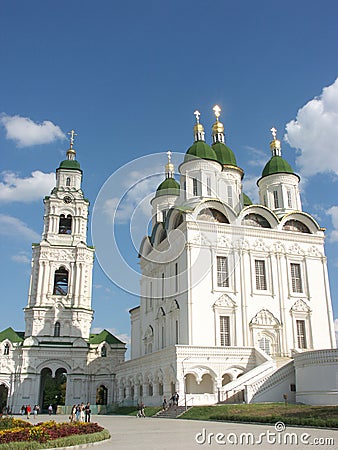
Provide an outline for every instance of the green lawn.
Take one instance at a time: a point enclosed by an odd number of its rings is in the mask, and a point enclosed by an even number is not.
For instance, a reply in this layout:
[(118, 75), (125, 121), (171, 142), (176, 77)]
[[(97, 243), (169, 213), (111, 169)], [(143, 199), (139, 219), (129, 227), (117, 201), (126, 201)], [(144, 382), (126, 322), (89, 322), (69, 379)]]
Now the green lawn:
[(287, 425), (294, 425), (338, 428), (338, 406), (320, 406), (298, 405), (290, 404), (286, 406), (282, 403), (267, 403), (265, 404), (245, 404), (235, 405), (229, 404), (225, 405), (205, 406), (197, 406), (192, 408), (180, 417), (184, 419), (211, 420), (227, 421), (248, 422), (273, 423), (278, 421), (282, 421)]

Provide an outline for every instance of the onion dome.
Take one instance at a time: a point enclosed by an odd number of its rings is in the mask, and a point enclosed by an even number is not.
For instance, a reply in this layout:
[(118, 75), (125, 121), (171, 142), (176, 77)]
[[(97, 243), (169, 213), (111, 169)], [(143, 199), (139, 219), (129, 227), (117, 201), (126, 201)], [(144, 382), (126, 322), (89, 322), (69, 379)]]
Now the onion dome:
[(250, 198), (244, 193), (243, 194), (243, 203), (244, 207), (252, 205), (252, 202)]
[(178, 182), (174, 179), (174, 166), (171, 161), (171, 158), (172, 152), (170, 151), (167, 152), (168, 157), (168, 161), (165, 167), (165, 170), (166, 178), (158, 187), (156, 191), (156, 197), (164, 195), (179, 195), (180, 193), (180, 186)]
[(217, 156), (215, 152), (205, 141), (205, 134), (203, 125), (199, 123), (199, 118), (200, 114), (198, 110), (194, 112), (196, 119), (196, 123), (194, 127), (194, 138), (195, 140), (192, 146), (187, 150), (184, 161), (194, 160), (194, 158), (198, 158), (217, 161)]
[(276, 132), (277, 130), (273, 127), (270, 131), (272, 131), (273, 139), (270, 144), (270, 148), (272, 153), (272, 156), (265, 166), (262, 172), (262, 177), (278, 173), (285, 173), (294, 174), (293, 170), (289, 163), (281, 156), (281, 145), (280, 141), (276, 137)]
[(233, 152), (230, 148), (225, 145), (225, 140), (224, 127), (223, 123), (219, 121), (219, 118), (221, 110), (219, 106), (215, 105), (213, 109), (215, 113), (216, 118), (216, 122), (212, 125), (212, 141), (213, 139), (212, 149), (216, 152), (217, 160), (223, 165), (228, 165), (237, 166), (236, 158)]
[(67, 159), (61, 162), (59, 168), (62, 169), (70, 169), (81, 170), (80, 167), (80, 163), (75, 159), (76, 155), (76, 151), (73, 147), (74, 141), (74, 136), (78, 136), (77, 135), (74, 130), (72, 130), (66, 134), (70, 134), (70, 147), (67, 151), (66, 156), (67, 154)]

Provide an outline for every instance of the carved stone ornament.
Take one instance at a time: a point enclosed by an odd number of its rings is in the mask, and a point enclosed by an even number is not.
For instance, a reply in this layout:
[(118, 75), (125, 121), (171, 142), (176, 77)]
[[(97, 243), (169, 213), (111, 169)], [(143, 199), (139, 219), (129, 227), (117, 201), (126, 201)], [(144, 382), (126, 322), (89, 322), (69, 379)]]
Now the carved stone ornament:
[(255, 317), (251, 320), (250, 324), (253, 325), (266, 325), (264, 326), (273, 325), (279, 325), (280, 323), (278, 319), (269, 311), (265, 309), (263, 309), (257, 313)]
[(224, 294), (216, 300), (213, 306), (214, 310), (216, 308), (223, 308), (234, 309), (237, 307), (236, 302), (231, 299), (227, 294)]
[(311, 311), (310, 307), (306, 304), (304, 300), (300, 299), (293, 304), (290, 310), (292, 312), (303, 312), (310, 313)]

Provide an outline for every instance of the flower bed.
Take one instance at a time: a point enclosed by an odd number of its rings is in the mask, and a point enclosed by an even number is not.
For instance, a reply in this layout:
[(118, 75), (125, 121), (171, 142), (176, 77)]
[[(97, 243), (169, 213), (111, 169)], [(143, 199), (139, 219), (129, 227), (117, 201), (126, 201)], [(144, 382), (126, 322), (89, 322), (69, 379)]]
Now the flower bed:
[(57, 423), (53, 421), (38, 423), (35, 425), (30, 424), (22, 420), (16, 419), (8, 420), (8, 428), (3, 428), (1, 424), (2, 420), (0, 420), (0, 444), (6, 444), (11, 442), (26, 441), (33, 441), (43, 443), (60, 438), (76, 435), (80, 435), (96, 433), (104, 430), (105, 429), (95, 423), (85, 423), (81, 422), (71, 423)]

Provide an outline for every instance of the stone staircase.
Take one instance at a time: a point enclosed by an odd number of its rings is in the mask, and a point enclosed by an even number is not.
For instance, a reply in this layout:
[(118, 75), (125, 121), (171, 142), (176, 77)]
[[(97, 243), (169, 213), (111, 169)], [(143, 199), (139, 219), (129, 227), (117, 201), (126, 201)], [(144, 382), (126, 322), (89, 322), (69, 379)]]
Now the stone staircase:
[(154, 416), (152, 417), (161, 418), (169, 418), (173, 419), (178, 417), (183, 414), (186, 410), (190, 409), (192, 407), (178, 406), (173, 406), (165, 410), (160, 411)]

